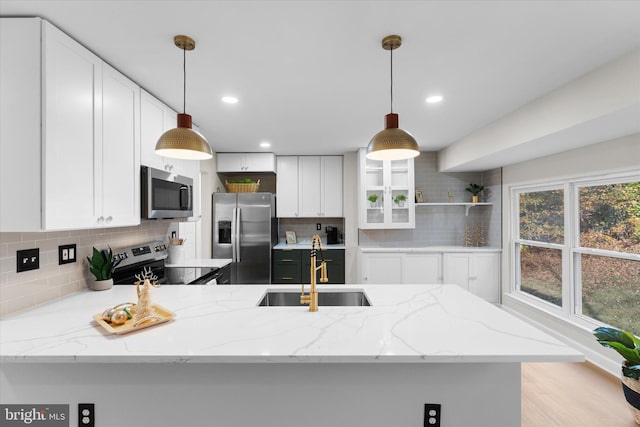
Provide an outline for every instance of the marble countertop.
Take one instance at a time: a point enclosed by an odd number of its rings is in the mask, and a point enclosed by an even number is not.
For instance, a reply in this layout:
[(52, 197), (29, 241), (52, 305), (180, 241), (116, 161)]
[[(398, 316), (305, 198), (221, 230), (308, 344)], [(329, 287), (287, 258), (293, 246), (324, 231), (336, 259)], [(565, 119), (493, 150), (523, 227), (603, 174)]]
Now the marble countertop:
[(184, 363), (321, 363), (344, 362), (367, 363), (456, 363), (566, 361), (583, 361), (582, 354), (521, 320), (454, 285), (321, 285), (320, 291), (331, 289), (363, 289), (372, 303), (370, 307), (321, 307), (313, 314), (305, 307), (258, 307), (257, 303), (268, 289), (300, 290), (298, 286), (273, 285), (191, 286), (164, 286), (152, 290), (152, 300), (176, 313), (173, 321), (125, 335), (111, 335), (93, 321), (93, 316), (108, 307), (127, 301), (137, 301), (134, 286), (117, 286), (105, 292), (84, 291), (18, 315), (0, 321), (0, 358), (1, 362), (66, 362), (102, 363), (133, 362)]
[(221, 268), (231, 263), (233, 261), (230, 259), (222, 259), (200, 258), (194, 259), (188, 259), (178, 262), (166, 262), (164, 267), (173, 268)]

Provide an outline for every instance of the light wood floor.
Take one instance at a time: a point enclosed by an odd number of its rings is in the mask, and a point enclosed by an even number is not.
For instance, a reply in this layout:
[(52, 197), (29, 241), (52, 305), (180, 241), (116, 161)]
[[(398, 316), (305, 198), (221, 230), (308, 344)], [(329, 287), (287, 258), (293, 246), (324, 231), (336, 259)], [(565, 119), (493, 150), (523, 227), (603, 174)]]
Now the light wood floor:
[(613, 376), (588, 363), (523, 363), (522, 368), (522, 427), (637, 427), (629, 410), (622, 391), (620, 379)]

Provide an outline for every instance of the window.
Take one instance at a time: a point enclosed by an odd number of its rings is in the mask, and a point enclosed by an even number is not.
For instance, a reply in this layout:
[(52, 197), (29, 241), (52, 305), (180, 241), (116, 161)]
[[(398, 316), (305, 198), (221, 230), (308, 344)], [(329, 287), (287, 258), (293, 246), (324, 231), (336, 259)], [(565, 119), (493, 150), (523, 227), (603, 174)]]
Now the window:
[(518, 233), (519, 237), (516, 242), (516, 252), (519, 262), (518, 289), (545, 301), (558, 306), (562, 307), (562, 250), (564, 246), (564, 189), (551, 189), (549, 190), (525, 192), (519, 193), (519, 222)]
[(534, 187), (515, 189), (512, 194), (517, 211), (517, 226), (514, 232), (513, 245), (515, 256), (515, 290), (535, 304), (557, 312), (589, 327), (605, 324), (625, 329), (640, 336), (640, 177), (633, 176), (604, 180), (567, 181), (548, 187)]

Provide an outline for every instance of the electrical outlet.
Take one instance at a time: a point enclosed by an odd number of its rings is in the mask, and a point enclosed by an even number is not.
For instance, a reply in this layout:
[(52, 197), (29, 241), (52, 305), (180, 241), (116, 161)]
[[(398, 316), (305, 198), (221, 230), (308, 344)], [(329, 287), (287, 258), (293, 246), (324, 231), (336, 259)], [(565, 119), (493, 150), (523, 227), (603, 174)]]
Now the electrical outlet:
[(18, 250), (16, 253), (16, 272), (22, 272), (32, 270), (39, 269), (39, 248), (34, 248), (36, 249)]
[(95, 404), (91, 403), (78, 403), (78, 427), (95, 427)]
[(425, 415), (424, 416), (424, 427), (440, 427), (441, 423), (441, 404), (437, 404), (425, 403), (424, 406)]
[(320, 223), (316, 223), (316, 230), (320, 231), (321, 229), (321, 225)]
[(68, 245), (61, 245), (57, 248), (59, 248), (59, 265), (76, 262), (76, 244), (70, 244)]

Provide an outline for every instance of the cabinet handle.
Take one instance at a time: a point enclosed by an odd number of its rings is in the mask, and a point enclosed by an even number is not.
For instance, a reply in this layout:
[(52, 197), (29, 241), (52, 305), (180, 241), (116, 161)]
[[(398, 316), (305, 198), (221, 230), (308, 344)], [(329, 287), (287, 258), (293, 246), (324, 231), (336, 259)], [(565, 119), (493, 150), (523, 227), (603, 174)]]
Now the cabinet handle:
[(108, 216), (105, 221), (106, 223), (110, 223), (113, 219), (112, 216)]
[(282, 277), (281, 280), (293, 280), (293, 278), (291, 277)]
[(293, 262), (293, 260), (291, 259), (282, 259), (281, 262)]
[(97, 218), (97, 222), (98, 224), (102, 224), (104, 222), (104, 218), (105, 217), (101, 216)]

